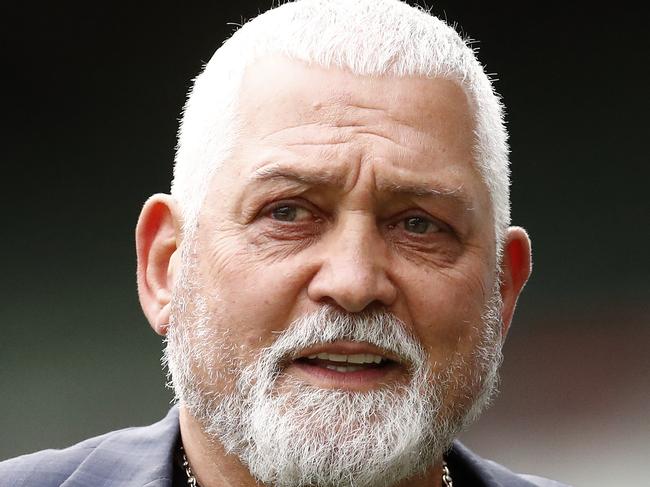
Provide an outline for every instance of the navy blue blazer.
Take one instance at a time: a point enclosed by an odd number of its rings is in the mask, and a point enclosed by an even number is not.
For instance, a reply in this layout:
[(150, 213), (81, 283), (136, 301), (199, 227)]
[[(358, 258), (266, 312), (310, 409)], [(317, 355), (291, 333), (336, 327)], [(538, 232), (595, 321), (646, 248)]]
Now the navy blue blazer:
[[(0, 487), (126, 487), (172, 487), (174, 471), (174, 455), (179, 435), (178, 407), (173, 407), (164, 419), (150, 426), (129, 428), (108, 433), (82, 442), (62, 450), (46, 450), (0, 462)], [(496, 463), (481, 458), (456, 441), (446, 457), (455, 485), (461, 487), (567, 487), (560, 483), (534, 476), (516, 474)]]

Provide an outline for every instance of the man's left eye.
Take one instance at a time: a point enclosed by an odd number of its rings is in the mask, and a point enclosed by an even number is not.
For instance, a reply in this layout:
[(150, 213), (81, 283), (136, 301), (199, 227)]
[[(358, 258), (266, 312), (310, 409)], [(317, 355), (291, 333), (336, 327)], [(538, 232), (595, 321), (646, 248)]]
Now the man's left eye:
[(441, 227), (431, 220), (427, 218), (416, 216), (412, 217), (409, 217), (403, 220), (404, 229), (409, 232), (418, 234), (435, 233), (441, 231)]

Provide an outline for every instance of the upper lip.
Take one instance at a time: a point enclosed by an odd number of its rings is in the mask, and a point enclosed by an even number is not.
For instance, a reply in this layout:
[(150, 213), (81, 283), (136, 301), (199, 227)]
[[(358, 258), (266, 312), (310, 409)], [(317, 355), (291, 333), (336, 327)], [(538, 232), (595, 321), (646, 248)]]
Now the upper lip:
[(302, 358), (321, 353), (327, 353), (344, 355), (363, 354), (371, 354), (380, 356), (383, 358), (396, 362), (402, 362), (398, 356), (386, 350), (365, 342), (355, 342), (339, 340), (334, 342), (318, 344), (301, 350), (294, 355), (294, 359)]

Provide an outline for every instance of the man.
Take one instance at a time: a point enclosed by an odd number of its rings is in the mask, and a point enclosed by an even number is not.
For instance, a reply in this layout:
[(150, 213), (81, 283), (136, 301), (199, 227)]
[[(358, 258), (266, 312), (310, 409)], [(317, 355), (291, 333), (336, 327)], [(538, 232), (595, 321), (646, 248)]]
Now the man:
[(332, 486), (547, 486), (560, 484), (540, 478), (515, 474), (468, 451), (453, 439), (478, 416), (494, 391), (502, 347), (519, 294), (530, 274), (530, 243), (524, 229), (509, 226), (509, 183), (506, 135), (499, 101), (474, 54), (451, 28), (428, 14), (395, 0), (301, 0), (269, 11), (242, 27), (212, 58), (192, 89), (183, 115), (171, 195), (154, 195), (144, 205), (136, 231), (139, 296), (145, 314), (155, 331), (166, 338), (165, 359), (179, 404), (158, 424), (110, 433), (61, 451), (47, 451), (0, 463), (2, 485), (71, 485)]

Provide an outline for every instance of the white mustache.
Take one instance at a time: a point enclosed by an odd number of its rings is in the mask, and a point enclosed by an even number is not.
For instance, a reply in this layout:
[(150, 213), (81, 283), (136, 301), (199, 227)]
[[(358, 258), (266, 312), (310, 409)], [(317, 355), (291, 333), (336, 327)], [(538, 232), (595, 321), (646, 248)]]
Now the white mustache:
[(392, 314), (384, 310), (377, 310), (359, 313), (347, 313), (331, 306), (325, 306), (314, 312), (307, 314), (296, 320), (285, 330), (280, 333), (274, 343), (261, 351), (259, 359), (267, 366), (279, 371), (280, 364), (298, 356), (303, 349), (341, 340), (366, 343), (374, 346), (398, 358), (400, 362), (412, 367), (421, 365), (426, 362), (426, 354), (418, 339), (409, 331), (404, 323)]

